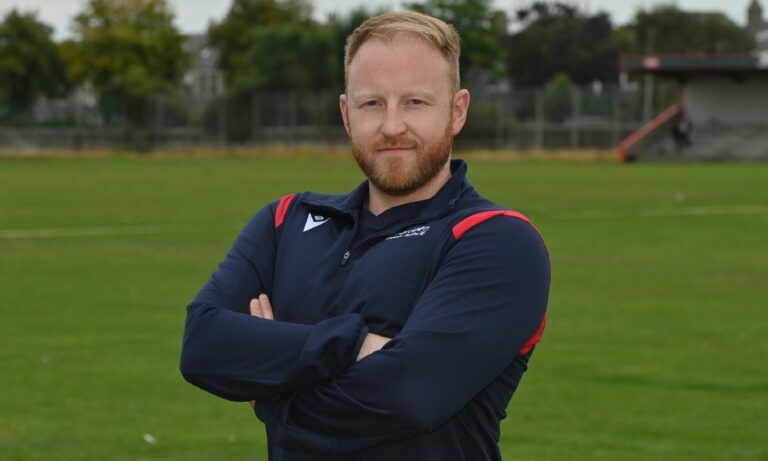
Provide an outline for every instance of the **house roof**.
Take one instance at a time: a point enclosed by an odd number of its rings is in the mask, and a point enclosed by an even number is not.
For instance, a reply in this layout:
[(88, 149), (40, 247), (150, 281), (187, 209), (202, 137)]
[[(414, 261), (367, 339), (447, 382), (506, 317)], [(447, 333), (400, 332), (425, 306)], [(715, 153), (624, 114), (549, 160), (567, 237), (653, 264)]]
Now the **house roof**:
[(649, 73), (672, 76), (683, 76), (689, 74), (735, 73), (754, 72), (768, 72), (768, 52), (715, 54), (670, 54), (622, 56), (620, 66), (622, 71), (633, 73)]

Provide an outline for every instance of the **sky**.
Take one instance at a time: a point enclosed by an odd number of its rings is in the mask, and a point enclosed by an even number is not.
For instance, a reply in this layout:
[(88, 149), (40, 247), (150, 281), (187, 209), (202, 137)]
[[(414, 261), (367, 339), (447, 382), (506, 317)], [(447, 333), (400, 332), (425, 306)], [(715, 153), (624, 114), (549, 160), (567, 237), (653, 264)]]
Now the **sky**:
[[(623, 24), (629, 21), (639, 8), (649, 8), (657, 4), (674, 4), (683, 10), (696, 11), (717, 11), (725, 13), (729, 18), (742, 26), (746, 21), (746, 10), (751, 0), (646, 0), (645, 0), (562, 0), (590, 13), (605, 11), (609, 13), (615, 24)], [(4, 16), (9, 11), (14, 8), (26, 11), (32, 10), (38, 12), (38, 18), (54, 28), (56, 40), (70, 36), (70, 24), (75, 14), (83, 8), (88, 0), (0, 0), (0, 15)], [(230, 5), (230, 1), (192, 0), (168, 0), (176, 12), (176, 24), (183, 33), (197, 33), (205, 31), (210, 20), (219, 20), (225, 15)], [(369, 8), (382, 7), (389, 9), (400, 9), (402, 2), (394, 0), (313, 0), (315, 18), (320, 20), (325, 19), (329, 13), (337, 12), (342, 14), (358, 6), (365, 5)], [(513, 10), (530, 5), (535, 0), (494, 0), (495, 7), (508, 12), (511, 18)], [(760, 0), (764, 8), (768, 9), (768, 0)]]

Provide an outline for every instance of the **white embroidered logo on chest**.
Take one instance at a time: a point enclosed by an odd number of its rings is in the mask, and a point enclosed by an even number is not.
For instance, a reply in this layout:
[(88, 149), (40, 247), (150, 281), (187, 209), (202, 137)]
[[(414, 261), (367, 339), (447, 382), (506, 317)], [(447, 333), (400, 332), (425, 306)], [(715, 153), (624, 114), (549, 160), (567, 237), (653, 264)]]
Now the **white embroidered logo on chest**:
[(426, 233), (430, 228), (430, 226), (421, 226), (406, 230), (391, 236), (386, 239), (387, 240), (397, 239), (401, 238), (410, 237), (420, 237), (426, 234)]

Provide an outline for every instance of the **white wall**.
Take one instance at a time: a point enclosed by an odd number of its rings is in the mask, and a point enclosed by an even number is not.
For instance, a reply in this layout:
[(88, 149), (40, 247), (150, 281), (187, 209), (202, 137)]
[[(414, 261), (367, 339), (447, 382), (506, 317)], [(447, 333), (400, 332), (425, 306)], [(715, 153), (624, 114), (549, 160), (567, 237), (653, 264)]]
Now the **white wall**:
[(686, 87), (686, 97), (685, 106), (687, 115), (694, 125), (702, 126), (710, 123), (735, 124), (768, 124), (768, 74), (758, 74), (746, 75), (743, 80), (738, 81), (731, 76), (701, 76), (695, 75), (690, 75)]

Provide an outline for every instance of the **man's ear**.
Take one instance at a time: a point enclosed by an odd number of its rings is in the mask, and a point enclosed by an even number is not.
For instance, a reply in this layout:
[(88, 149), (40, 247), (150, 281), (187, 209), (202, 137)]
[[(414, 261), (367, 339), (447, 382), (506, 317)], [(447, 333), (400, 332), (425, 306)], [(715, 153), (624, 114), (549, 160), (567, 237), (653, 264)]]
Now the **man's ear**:
[(349, 135), (350, 130), (349, 126), (348, 109), (348, 100), (346, 94), (341, 94), (339, 98), (339, 105), (344, 126)]
[(454, 96), (452, 104), (452, 134), (455, 136), (461, 131), (466, 121), (470, 100), (470, 95), (469, 91), (465, 89), (460, 89)]

